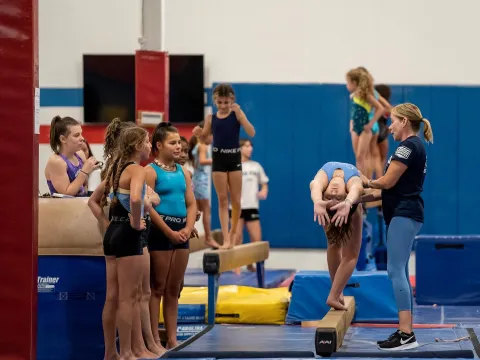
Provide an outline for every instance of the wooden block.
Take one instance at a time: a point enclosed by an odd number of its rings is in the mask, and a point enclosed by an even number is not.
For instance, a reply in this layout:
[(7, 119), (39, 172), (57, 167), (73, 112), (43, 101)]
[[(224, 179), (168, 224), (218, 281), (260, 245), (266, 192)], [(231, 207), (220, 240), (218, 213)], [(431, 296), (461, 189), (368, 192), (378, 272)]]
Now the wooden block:
[(354, 297), (347, 296), (345, 299), (345, 304), (348, 310), (336, 310), (332, 309), (326, 314), (322, 320), (316, 322), (317, 326), (315, 341), (316, 353), (320, 356), (328, 356), (339, 349), (342, 345), (344, 337), (353, 319), (355, 312), (355, 302)]
[(204, 253), (203, 262), (203, 267), (204, 273), (211, 274), (218, 274), (235, 269), (239, 267), (263, 261), (267, 259), (269, 255), (269, 242), (265, 241), (261, 241), (235, 246), (234, 248), (226, 250), (222, 250), (208, 251)]

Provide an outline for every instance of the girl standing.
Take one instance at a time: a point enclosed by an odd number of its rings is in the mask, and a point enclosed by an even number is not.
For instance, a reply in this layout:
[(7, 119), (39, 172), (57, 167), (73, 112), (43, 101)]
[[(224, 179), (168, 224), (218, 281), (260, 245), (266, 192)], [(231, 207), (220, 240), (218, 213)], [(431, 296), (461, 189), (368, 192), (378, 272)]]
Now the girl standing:
[[(218, 110), (215, 114), (207, 116), (203, 130), (200, 126), (196, 126), (193, 131), (194, 136), (202, 137), (203, 141), (212, 133), (213, 137), (212, 168), (212, 179), (218, 197), (219, 215), (224, 244), (220, 247), (226, 249), (233, 247), (235, 243), (235, 237), (241, 210), (242, 174), (242, 165), (239, 145), (240, 125), (251, 138), (255, 135), (255, 129), (239, 106), (235, 101), (235, 94), (231, 85), (221, 84), (213, 90), (213, 100)], [(231, 228), (229, 232), (229, 194), (232, 207)]]

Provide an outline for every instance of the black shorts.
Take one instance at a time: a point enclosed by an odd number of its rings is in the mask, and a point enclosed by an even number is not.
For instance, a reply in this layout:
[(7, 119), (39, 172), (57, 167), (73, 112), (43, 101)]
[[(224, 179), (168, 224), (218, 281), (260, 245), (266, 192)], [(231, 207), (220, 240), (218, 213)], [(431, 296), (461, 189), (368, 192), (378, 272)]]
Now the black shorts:
[(225, 149), (213, 148), (212, 155), (212, 172), (226, 172), (241, 171), (242, 169), (241, 155), (240, 148), (230, 149)]
[[(180, 249), (189, 249), (189, 239), (185, 243), (177, 244), (172, 243), (170, 239), (157, 227), (152, 222), (150, 229), (148, 240), (148, 249), (150, 252), (155, 251), (166, 251)], [(166, 224), (174, 231), (178, 231), (182, 229), (186, 226), (186, 217), (176, 217), (170, 216), (160, 215)]]
[(151, 227), (151, 219), (149, 215), (148, 214), (145, 216), (146, 228), (142, 236), (142, 240), (143, 246), (144, 248), (148, 246), (148, 238)]
[[(242, 209), (241, 211), (240, 218), (244, 220), (246, 222), (250, 222), (260, 220), (260, 217), (258, 209)], [(231, 219), (231, 214), (232, 210), (229, 210), (230, 217)]]
[(146, 229), (139, 231), (131, 227), (129, 218), (122, 217), (117, 219), (114, 217), (111, 221), (104, 236), (103, 244), (105, 256), (114, 256), (117, 258), (132, 256), (143, 255), (144, 238), (148, 236), (148, 232)]

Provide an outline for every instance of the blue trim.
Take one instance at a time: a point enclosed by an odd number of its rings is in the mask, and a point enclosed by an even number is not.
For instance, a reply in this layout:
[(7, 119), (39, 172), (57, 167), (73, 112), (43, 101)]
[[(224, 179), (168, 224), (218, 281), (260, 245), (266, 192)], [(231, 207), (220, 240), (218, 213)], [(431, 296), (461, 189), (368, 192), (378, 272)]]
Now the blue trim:
[(83, 107), (83, 88), (40, 88), (40, 107)]

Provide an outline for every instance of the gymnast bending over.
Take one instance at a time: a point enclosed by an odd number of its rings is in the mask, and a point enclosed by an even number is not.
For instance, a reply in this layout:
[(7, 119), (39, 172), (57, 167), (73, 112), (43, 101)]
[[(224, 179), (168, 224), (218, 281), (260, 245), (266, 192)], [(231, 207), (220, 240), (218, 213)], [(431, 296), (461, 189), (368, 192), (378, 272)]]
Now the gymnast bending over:
[(327, 260), (332, 286), (326, 302), (329, 306), (337, 310), (347, 310), (344, 302), (343, 291), (355, 268), (358, 259), (362, 237), (362, 214), (361, 209), (356, 203), (363, 194), (363, 186), (359, 171), (354, 165), (338, 162), (327, 162), (318, 172), (310, 184), (311, 198), (314, 204), (314, 221), (318, 221), (324, 229), (328, 241), (327, 252)]

